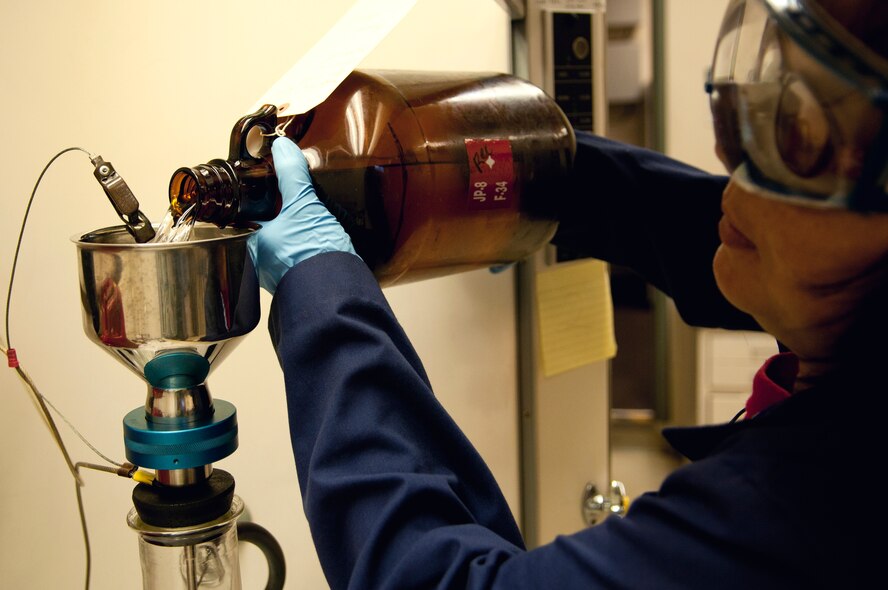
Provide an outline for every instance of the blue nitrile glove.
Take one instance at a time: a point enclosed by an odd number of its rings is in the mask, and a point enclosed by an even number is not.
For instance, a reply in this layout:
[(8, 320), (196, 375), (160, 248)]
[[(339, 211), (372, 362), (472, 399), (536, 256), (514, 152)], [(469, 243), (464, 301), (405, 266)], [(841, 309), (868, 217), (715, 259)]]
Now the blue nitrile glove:
[(489, 272), (493, 274), (499, 274), (515, 266), (517, 263), (509, 263), (507, 264), (497, 265), (489, 267)]
[(306, 159), (296, 144), (286, 137), (279, 137), (272, 143), (272, 154), (279, 187), (282, 197), (282, 210), (273, 220), (260, 224), (262, 228), (248, 238), (248, 248), (258, 275), (260, 286), (273, 294), (280, 280), (291, 267), (317, 254), (336, 251), (356, 254), (350, 238), (339, 223), (319, 200), (312, 184)]

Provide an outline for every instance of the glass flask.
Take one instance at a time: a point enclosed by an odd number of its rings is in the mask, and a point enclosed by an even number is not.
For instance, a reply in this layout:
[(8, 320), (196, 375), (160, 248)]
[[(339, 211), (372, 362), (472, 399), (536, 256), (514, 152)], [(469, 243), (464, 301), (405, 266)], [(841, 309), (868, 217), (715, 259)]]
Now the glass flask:
[(173, 528), (156, 527), (145, 524), (134, 509), (128, 514), (127, 521), (130, 527), (138, 532), (143, 584), (143, 590), (195, 590), (200, 589), (241, 590), (236, 521), (243, 511), (243, 501), (235, 494), (230, 511), (213, 521), (189, 527)]

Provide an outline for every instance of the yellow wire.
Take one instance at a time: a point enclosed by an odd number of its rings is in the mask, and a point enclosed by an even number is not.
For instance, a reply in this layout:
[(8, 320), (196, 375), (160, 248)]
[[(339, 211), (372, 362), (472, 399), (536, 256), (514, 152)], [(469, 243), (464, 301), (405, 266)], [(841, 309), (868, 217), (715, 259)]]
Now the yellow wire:
[(155, 478), (155, 474), (147, 471), (141, 470), (136, 470), (132, 475), (132, 479), (139, 483), (142, 483), (150, 485), (153, 484)]

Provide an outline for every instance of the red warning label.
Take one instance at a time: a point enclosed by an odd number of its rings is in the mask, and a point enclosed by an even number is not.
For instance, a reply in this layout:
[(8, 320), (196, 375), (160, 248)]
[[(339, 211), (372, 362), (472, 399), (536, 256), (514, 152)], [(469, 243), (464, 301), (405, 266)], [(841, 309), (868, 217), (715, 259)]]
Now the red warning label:
[(471, 207), (480, 209), (505, 208), (513, 206), (518, 197), (514, 169), (513, 155), (510, 141), (505, 139), (465, 139), (469, 165), (469, 183), (468, 200)]

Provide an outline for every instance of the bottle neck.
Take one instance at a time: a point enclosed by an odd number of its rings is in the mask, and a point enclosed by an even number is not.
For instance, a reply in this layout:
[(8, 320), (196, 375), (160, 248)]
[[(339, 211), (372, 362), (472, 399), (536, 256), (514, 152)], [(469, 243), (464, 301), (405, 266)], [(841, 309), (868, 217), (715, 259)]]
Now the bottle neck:
[(191, 168), (185, 167), (175, 171), (170, 181), (169, 196), (174, 217), (178, 218), (193, 206), (192, 213), (197, 220), (211, 222), (221, 227), (228, 225), (233, 222), (239, 209), (239, 182), (236, 172), (227, 161), (218, 159)]

